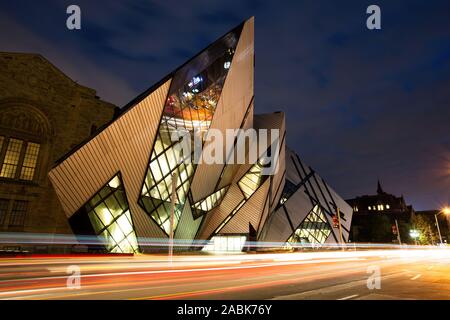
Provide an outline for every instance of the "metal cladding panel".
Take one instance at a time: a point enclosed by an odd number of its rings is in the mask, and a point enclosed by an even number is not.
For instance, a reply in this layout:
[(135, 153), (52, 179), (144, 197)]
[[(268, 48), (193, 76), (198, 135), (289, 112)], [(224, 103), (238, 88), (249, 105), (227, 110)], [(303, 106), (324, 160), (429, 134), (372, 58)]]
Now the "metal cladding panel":
[(296, 184), (300, 183), (301, 179), (299, 172), (300, 168), (296, 167), (295, 160), (295, 153), (287, 147), (286, 148), (285, 158), (286, 174), (286, 179), (287, 179), (293, 183)]
[(194, 238), (199, 227), (203, 219), (203, 216), (198, 218), (194, 220), (191, 210), (191, 204), (187, 200), (183, 211), (174, 236), (177, 239), (183, 239), (192, 241)]
[[(230, 164), (226, 165), (223, 171), (219, 185), (217, 189), (220, 189), (230, 184), (234, 181), (237, 181), (236, 177), (238, 172), (242, 171), (243, 165), (238, 163), (234, 164)], [(242, 129), (246, 129), (253, 128), (253, 116), (254, 112), (253, 101), (250, 107), (248, 114), (244, 120), (242, 127)], [(238, 154), (237, 153), (236, 147), (234, 147), (234, 155)], [(229, 155), (232, 152), (230, 151)]]
[[(270, 129), (279, 129), (279, 138), (281, 143), (279, 152), (278, 165), (278, 170), (272, 178), (272, 184), (270, 194), (270, 203), (271, 207), (270, 210), (274, 209), (279, 199), (280, 198), (276, 199), (277, 194), (279, 197), (282, 193), (277, 192), (278, 188), (282, 183), (284, 186), (284, 175), (286, 167), (285, 160), (285, 114), (281, 112), (267, 114), (257, 115), (256, 114), (254, 120), (255, 128), (260, 129), (267, 129), (270, 136)], [(270, 138), (267, 140), (270, 141)]]
[(289, 214), (290, 219), (294, 228), (297, 228), (306, 217), (313, 208), (314, 207), (309, 197), (305, 194), (303, 186), (290, 197), (284, 204), (285, 207)]
[[(254, 19), (252, 18), (245, 23), (239, 39), (233, 59), (227, 76), (221, 94), (210, 128), (219, 129), (224, 135), (226, 129), (238, 129), (241, 125), (247, 110), (253, 98), (254, 48)], [(200, 164), (197, 168), (191, 186), (192, 199), (196, 202), (214, 192), (214, 189), (220, 177), (224, 164)]]
[(264, 229), (263, 236), (258, 240), (266, 242), (279, 242), (282, 246), (286, 241), (291, 235), (294, 231), (291, 227), (283, 208), (279, 208), (278, 210), (271, 214)]
[(67, 217), (70, 217), (82, 206), (119, 171), (121, 172), (137, 235), (141, 237), (164, 237), (163, 233), (157, 225), (153, 223), (137, 203), (154, 139), (170, 84), (170, 79), (130, 109), (65, 160), (49, 172), (49, 177), (53, 185)]
[[(327, 185), (330, 192), (333, 198), (340, 210), (345, 216), (345, 220), (341, 219), (341, 224), (345, 229), (350, 230), (351, 226), (353, 211), (352, 207), (343, 199), (330, 187)], [(345, 230), (343, 228), (343, 236), (345, 241), (348, 241), (349, 237), (349, 233)]]
[(323, 185), (324, 184), (320, 184), (321, 177), (314, 173), (314, 174), (309, 180), (310, 184), (307, 185), (312, 192), (312, 196), (314, 196), (324, 208), (332, 214), (336, 213), (335, 212), (335, 209), (333, 205), (333, 202), (326, 189)]
[(274, 176), (273, 176), (270, 195), (271, 193), (270, 206), (270, 211), (273, 211), (278, 204), (282, 194), (283, 186), (284, 188), (285, 176), (285, 143), (284, 140), (280, 148), (279, 162), (279, 166), (278, 170)]
[(270, 185), (270, 181), (268, 178), (258, 189), (247, 201), (238, 211), (234, 216), (224, 227), (220, 232), (220, 234), (224, 234), (228, 233), (232, 234), (243, 233), (247, 234), (249, 231), (249, 222), (256, 229), (265, 210), (269, 210), (266, 207), (267, 198)]
[(223, 200), (220, 205), (212, 210), (211, 212), (207, 213), (204, 219), (204, 222), (197, 238), (200, 239), (208, 239), (214, 232), (219, 226), (238, 205), (245, 198), (237, 185), (233, 183), (228, 190)]

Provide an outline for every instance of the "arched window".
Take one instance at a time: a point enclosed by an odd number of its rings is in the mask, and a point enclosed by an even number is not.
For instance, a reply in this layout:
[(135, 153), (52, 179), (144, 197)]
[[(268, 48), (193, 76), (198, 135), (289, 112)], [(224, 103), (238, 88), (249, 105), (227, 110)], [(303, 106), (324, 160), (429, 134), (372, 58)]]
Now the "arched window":
[(38, 176), (42, 150), (48, 138), (49, 127), (48, 122), (44, 115), (38, 110), (30, 106), (14, 106), (12, 107), (4, 107), (0, 108), (0, 179), (6, 179), (22, 181), (35, 181)]

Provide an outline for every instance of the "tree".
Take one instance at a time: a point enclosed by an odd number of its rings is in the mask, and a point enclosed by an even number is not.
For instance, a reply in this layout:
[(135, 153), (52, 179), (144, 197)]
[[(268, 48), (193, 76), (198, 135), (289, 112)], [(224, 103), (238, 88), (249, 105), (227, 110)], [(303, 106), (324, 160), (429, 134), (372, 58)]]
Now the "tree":
[(411, 219), (413, 229), (417, 230), (419, 233), (418, 243), (422, 245), (429, 245), (434, 244), (438, 242), (438, 236), (436, 233), (436, 228), (431, 220), (426, 217), (422, 215), (413, 215), (412, 220)]

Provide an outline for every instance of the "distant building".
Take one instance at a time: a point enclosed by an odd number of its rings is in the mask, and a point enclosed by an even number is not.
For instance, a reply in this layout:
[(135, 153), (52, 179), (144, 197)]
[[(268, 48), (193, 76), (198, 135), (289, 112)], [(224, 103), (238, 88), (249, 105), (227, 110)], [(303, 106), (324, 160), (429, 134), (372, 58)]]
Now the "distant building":
[(377, 191), (377, 195), (365, 195), (357, 197), (356, 198), (347, 200), (347, 201), (352, 207), (355, 213), (360, 215), (367, 214), (372, 214), (383, 213), (397, 216), (402, 218), (406, 216), (406, 215), (410, 216), (414, 211), (411, 205), (407, 205), (403, 196), (398, 197), (394, 195), (384, 192), (381, 185), (378, 180)]
[(115, 111), (115, 106), (97, 98), (95, 90), (77, 84), (39, 54), (13, 53), (0, 53), (0, 117), (0, 232), (65, 233), (71, 233), (69, 225), (48, 177), (49, 170), (55, 165), (55, 161), (60, 158), (72, 148), (86, 139), (98, 128), (111, 120)]
[[(356, 242), (387, 242), (396, 241), (397, 237), (393, 231), (396, 219), (399, 225), (408, 226), (415, 212), (412, 206), (407, 204), (403, 196), (398, 197), (394, 195), (385, 192), (378, 180), (377, 191), (376, 195), (365, 195), (346, 200), (353, 209), (354, 213), (352, 222), (351, 239)], [(404, 235), (403, 239), (409, 238), (408, 233), (409, 226), (404, 228), (399, 226)]]

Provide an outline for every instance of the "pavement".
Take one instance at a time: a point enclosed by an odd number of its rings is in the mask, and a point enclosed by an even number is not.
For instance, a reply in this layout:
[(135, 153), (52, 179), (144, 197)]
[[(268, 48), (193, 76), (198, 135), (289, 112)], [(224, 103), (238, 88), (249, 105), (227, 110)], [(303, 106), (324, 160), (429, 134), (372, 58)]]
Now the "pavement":
[(100, 300), (105, 299), (217, 299), (224, 300), (228, 299), (327, 300), (386, 300), (397, 299), (450, 300), (450, 249), (410, 249), (318, 252), (262, 254), (192, 255), (173, 256), (172, 262), (164, 255), (111, 256), (85, 256), (0, 258), (0, 299), (25, 299), (29, 300), (66, 299)]

